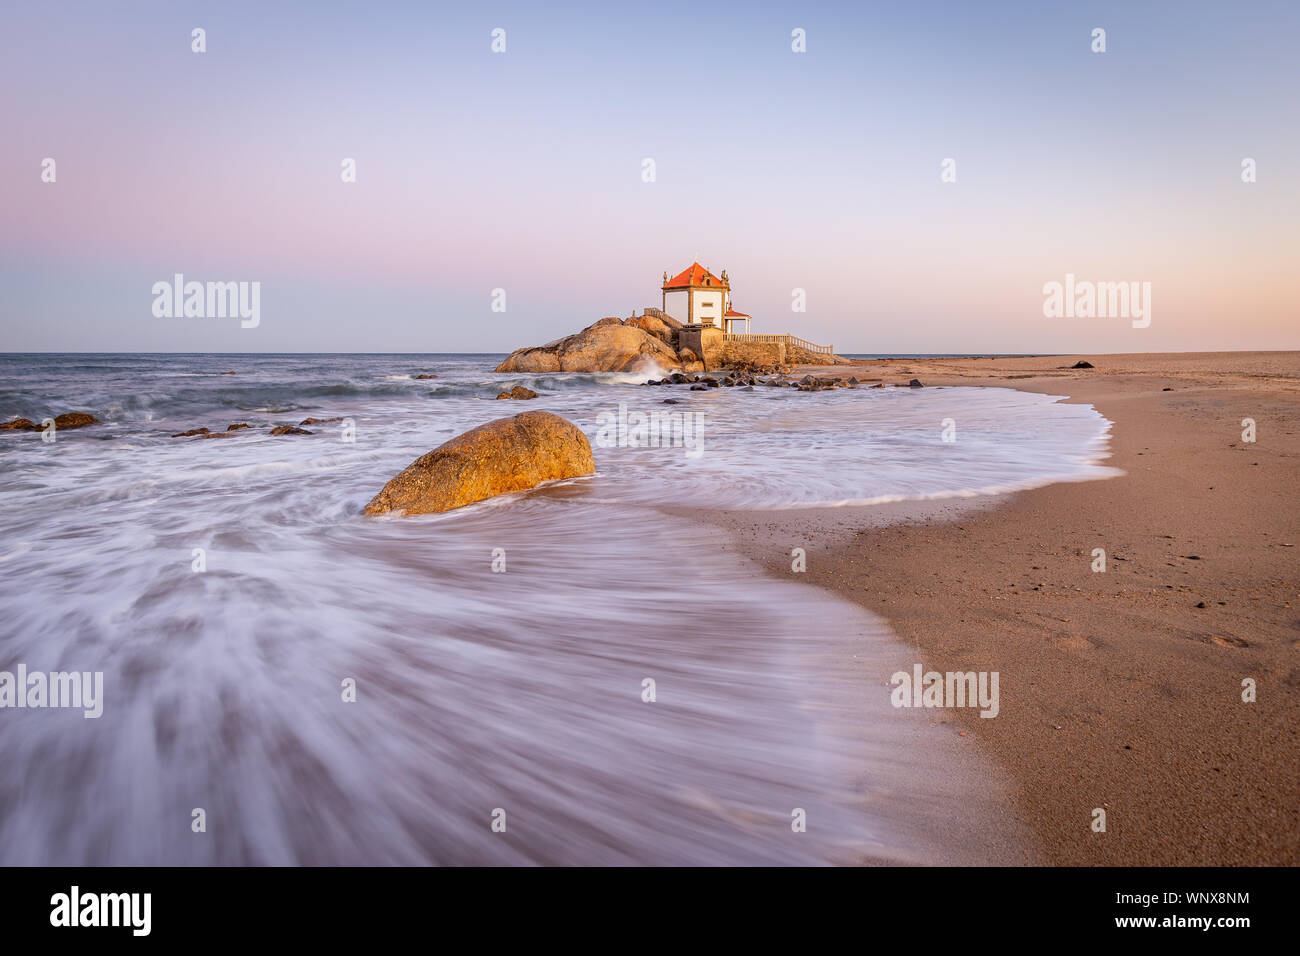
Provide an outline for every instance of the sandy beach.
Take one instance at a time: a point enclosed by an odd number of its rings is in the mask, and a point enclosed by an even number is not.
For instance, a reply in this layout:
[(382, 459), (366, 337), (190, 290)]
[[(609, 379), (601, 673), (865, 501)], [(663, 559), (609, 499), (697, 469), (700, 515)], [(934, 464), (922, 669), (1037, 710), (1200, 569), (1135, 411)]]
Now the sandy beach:
[[(734, 546), (778, 576), (802, 578), (881, 615), (927, 669), (1000, 672), (1002, 705), (996, 719), (982, 719), (973, 708), (905, 713), (941, 723), (963, 746), (980, 749), (1011, 784), (1008, 829), (1028, 827), (1032, 844), (1011, 850), (1021, 861), (1073, 865), (1294, 865), (1300, 862), (1300, 567), (1299, 470), (1300, 352), (1232, 352), (860, 361), (851, 368), (800, 369), (875, 383), (1012, 387), (1090, 404), (1113, 423), (1109, 464), (1125, 473), (1112, 479), (1060, 484), (1006, 496), (847, 509), (771, 512), (712, 511), (708, 516), (731, 531)], [(862, 679), (863, 693), (889, 693), (888, 675)], [(791, 572), (791, 548), (807, 548), (807, 573)], [(1091, 829), (1096, 807), (1106, 810), (1106, 833)], [(1243, 418), (1255, 421), (1256, 442), (1243, 442)], [(1243, 702), (1243, 680), (1254, 680), (1257, 700)], [(1106, 551), (1105, 572), (1093, 571), (1096, 548)], [(983, 817), (969, 825), (972, 834), (990, 824)], [(961, 407), (952, 409), (960, 440)], [(1095, 368), (1069, 369), (1079, 359)]]

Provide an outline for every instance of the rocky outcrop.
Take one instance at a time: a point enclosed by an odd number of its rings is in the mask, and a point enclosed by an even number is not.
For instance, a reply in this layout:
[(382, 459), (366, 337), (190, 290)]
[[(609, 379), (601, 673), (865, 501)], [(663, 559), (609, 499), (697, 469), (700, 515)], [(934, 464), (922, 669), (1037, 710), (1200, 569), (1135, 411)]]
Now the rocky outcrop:
[(288, 424), (284, 424), (272, 428), (269, 433), (271, 436), (294, 435), (308, 435), (313, 434), (311, 431)]
[(530, 489), (545, 482), (593, 474), (595, 470), (590, 444), (581, 430), (563, 418), (545, 411), (530, 411), (508, 418), (492, 421), (452, 439), (419, 458), (394, 478), (365, 506), (364, 513), (370, 516), (400, 511), (408, 515), (443, 512), (502, 494)]
[(635, 372), (677, 369), (680, 365), (676, 351), (662, 340), (639, 327), (626, 325), (615, 317), (606, 317), (575, 334), (542, 346), (520, 349), (512, 353), (496, 368), (496, 372), (531, 373), (562, 372)]
[(623, 320), (612, 316), (601, 319), (577, 333), (541, 346), (519, 349), (509, 355), (495, 370), (504, 373), (606, 372), (647, 372), (680, 370), (691, 373), (715, 371), (730, 365), (829, 365), (852, 364), (847, 360), (823, 351), (790, 335), (726, 336), (719, 327), (684, 324), (660, 310), (651, 308), (643, 315)]
[(496, 396), (497, 400), (526, 400), (538, 398), (538, 393), (523, 386), (518, 385), (507, 391), (503, 391)]
[(25, 418), (18, 418), (0, 424), (0, 430), (20, 430), (25, 431), (36, 430), (40, 427), (30, 420)]

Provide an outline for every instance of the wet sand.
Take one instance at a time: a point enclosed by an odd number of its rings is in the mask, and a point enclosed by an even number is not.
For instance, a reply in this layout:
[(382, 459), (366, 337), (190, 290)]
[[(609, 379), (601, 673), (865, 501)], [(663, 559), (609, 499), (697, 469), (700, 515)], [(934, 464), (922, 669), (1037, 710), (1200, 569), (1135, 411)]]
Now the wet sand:
[[(971, 843), (998, 841), (986, 826), (1032, 834), (1011, 861), (1077, 865), (1268, 865), (1300, 863), (1300, 522), (1300, 352), (1225, 353), (867, 361), (809, 372), (897, 384), (1001, 386), (1060, 395), (1092, 405), (1113, 422), (1109, 463), (1126, 473), (1108, 480), (1058, 484), (999, 498), (786, 512), (709, 512), (706, 517), (730, 530), (732, 545), (773, 573), (819, 585), (882, 616), (928, 671), (999, 671), (1000, 714), (985, 720), (973, 709), (896, 710), (899, 719), (937, 722), (960, 747), (976, 748), (1004, 773), (1011, 790), (1004, 823), (981, 812), (965, 828)], [(863, 694), (889, 694), (889, 674), (859, 675)], [(790, 551), (807, 549), (807, 573), (792, 573)], [(1095, 808), (1106, 810), (1106, 832), (1092, 831)], [(1243, 702), (1243, 679), (1255, 681), (1257, 701)], [(1256, 442), (1242, 441), (1245, 418), (1256, 422)], [(1105, 549), (1106, 571), (1093, 571), (1096, 548)], [(1008, 862), (1005, 844), (988, 862)], [(961, 438), (961, 407), (956, 402), (952, 414)], [(1064, 369), (1081, 358), (1095, 369)]]

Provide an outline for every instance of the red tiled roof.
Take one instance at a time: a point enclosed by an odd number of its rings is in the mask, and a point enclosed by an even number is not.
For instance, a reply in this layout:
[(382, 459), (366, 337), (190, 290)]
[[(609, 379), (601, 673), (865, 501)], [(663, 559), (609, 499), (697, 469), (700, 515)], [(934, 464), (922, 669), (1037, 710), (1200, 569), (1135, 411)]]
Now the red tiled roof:
[(665, 290), (682, 288), (721, 287), (723, 284), (721, 280), (711, 274), (706, 268), (695, 262), (687, 269), (667, 281), (663, 287)]
[(728, 317), (740, 317), (751, 318), (752, 316), (729, 308), (725, 314)]

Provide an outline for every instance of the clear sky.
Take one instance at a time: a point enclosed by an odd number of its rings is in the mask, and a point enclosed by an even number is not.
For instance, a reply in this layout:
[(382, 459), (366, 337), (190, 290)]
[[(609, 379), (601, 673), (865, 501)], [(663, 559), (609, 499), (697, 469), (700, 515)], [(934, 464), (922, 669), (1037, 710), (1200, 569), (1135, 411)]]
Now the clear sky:
[[(846, 352), (1101, 352), (1300, 347), (1300, 2), (1196, 2), (620, 3), (54, 2), (0, 7), (0, 332), (5, 350), (320, 351), (501, 351), (554, 339), (601, 317), (659, 304), (661, 278), (698, 261), (731, 277), (736, 308), (754, 315), (753, 331), (791, 332)], [(244, 330), (236, 319), (154, 318), (152, 285), (180, 273), (192, 280), (261, 282), (261, 324)], [(1151, 323), (1043, 316), (1043, 285), (1070, 273), (1082, 280), (1151, 282)], [(206, 53), (191, 52), (192, 28), (206, 29)], [(1091, 52), (1093, 28), (1106, 29), (1106, 53)], [(956, 182), (940, 182), (943, 159), (956, 159)], [(1242, 183), (1242, 159), (1256, 160), (1257, 182)], [(357, 182), (341, 181), (343, 159), (356, 159)], [(792, 289), (805, 289), (807, 312), (792, 312)], [(791, 51), (793, 29), (806, 30), (806, 53)], [(44, 158), (56, 160), (56, 182), (41, 182)], [(493, 28), (505, 29), (506, 52), (491, 51)], [(506, 312), (491, 311), (496, 288), (506, 290)], [(642, 181), (645, 158), (655, 161), (655, 182)]]

